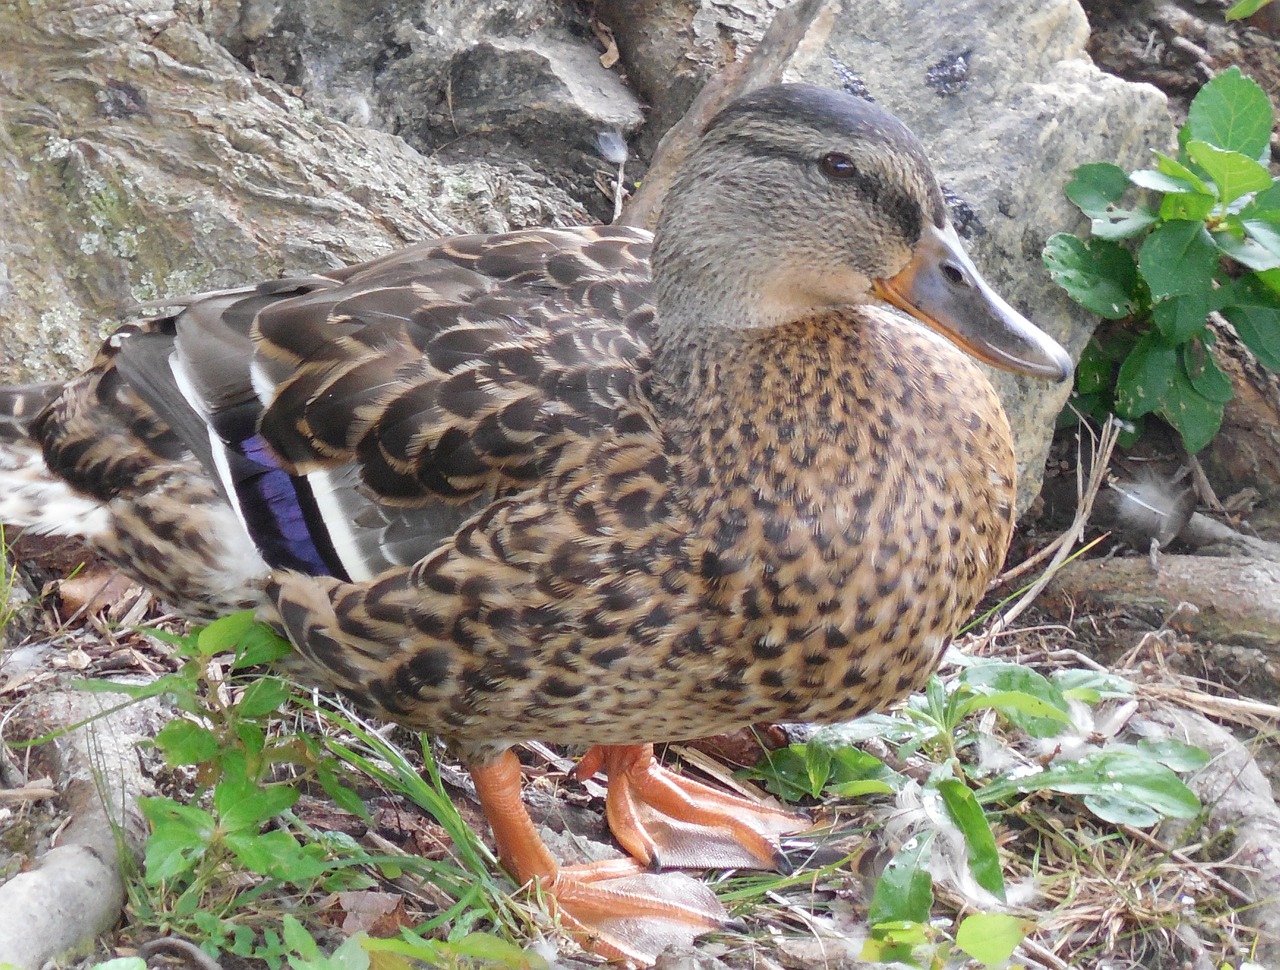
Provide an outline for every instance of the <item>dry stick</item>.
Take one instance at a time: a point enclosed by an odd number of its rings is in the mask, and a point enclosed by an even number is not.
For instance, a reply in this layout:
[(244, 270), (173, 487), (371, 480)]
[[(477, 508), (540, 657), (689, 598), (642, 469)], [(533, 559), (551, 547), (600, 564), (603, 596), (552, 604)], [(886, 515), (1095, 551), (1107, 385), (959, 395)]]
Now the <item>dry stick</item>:
[(1105, 477), (1105, 471), (1119, 431), (1113, 419), (1104, 428), (1100, 438), (1096, 439), (1094, 456), (1090, 466), (1090, 477), (1087, 487), (1081, 483), (1083, 462), (1078, 459), (1076, 468), (1078, 501), (1076, 512), (1071, 527), (1034, 555), (1001, 574), (991, 584), (993, 588), (1005, 585), (1035, 568), (1048, 557), (1057, 553), (1064, 545), (1069, 547), (1077, 541), (1092, 510), (1093, 503)]
[(683, 117), (666, 132), (655, 151), (649, 170), (618, 223), (653, 229), (663, 201), (685, 157), (716, 113), (736, 97), (781, 79), (783, 70), (798, 55), (802, 57), (821, 49), (833, 25), (836, 6), (835, 0), (799, 0), (777, 13), (758, 45), (743, 60), (726, 66), (708, 81)]
[(1216, 696), (1200, 690), (1171, 684), (1141, 683), (1140, 688), (1145, 695), (1174, 703), (1178, 706), (1197, 711), (1202, 714), (1262, 730), (1274, 731), (1280, 720), (1280, 707), (1256, 700)]
[(1072, 970), (1072, 966), (1061, 959), (1057, 954), (1038, 943), (1027, 937), (1020, 943), (1018, 949), (1040, 961), (1052, 970)]
[[(1051, 546), (1056, 546), (1052, 560), (1037, 580), (992, 626), (986, 635), (988, 639), (1006, 630), (1020, 614), (1026, 610), (1045, 587), (1069, 556), (1072, 550), (1080, 541), (1098, 493), (1106, 477), (1106, 470), (1119, 433), (1119, 424), (1112, 419), (1106, 424), (1097, 442), (1095, 454), (1087, 484), (1083, 482), (1083, 475), (1080, 464), (1077, 465), (1077, 485), (1079, 497), (1075, 516), (1071, 525)], [(1013, 575), (1019, 574), (1019, 567), (1000, 577), (999, 582), (1004, 582)]]
[(1255, 901), (1238, 888), (1214, 872), (1204, 864), (1192, 859), (1182, 850), (1169, 847), (1147, 833), (1127, 825), (1121, 825), (1121, 830), (1129, 837), (1142, 842), (1150, 847), (1166, 854), (1181, 865), (1195, 870), (1204, 878), (1220, 890), (1244, 905), (1252, 905)]

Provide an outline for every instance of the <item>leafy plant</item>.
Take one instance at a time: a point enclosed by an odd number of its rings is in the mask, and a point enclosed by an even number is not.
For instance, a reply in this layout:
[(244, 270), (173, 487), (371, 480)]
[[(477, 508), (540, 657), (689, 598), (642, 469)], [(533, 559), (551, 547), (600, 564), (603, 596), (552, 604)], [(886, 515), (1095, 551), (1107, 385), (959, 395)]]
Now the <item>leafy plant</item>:
[[(1124, 743), (1113, 740), (1080, 756), (1043, 765), (1026, 758), (994, 775), (968, 752), (991, 734), (982, 717), (992, 711), (1012, 730), (1047, 745), (1076, 732), (1073, 704), (1086, 707), (1131, 696), (1132, 688), (1120, 678), (1087, 670), (1062, 670), (1047, 677), (1024, 665), (973, 659), (958, 675), (947, 682), (936, 676), (896, 716), (874, 715), (818, 732), (810, 741), (769, 753), (762, 764), (748, 773), (784, 799), (897, 793), (914, 786), (925, 817), (945, 819), (963, 839), (971, 878), (999, 901), (1006, 899), (1005, 879), (993, 827), (1005, 812), (1016, 813), (1024, 796), (1048, 792), (1078, 797), (1088, 811), (1107, 823), (1146, 827), (1166, 818), (1191, 818), (1199, 812), (1201, 803), (1176, 773), (1198, 770), (1208, 761), (1204, 752), (1175, 741)], [(926, 827), (916, 830), (889, 861), (874, 889), (869, 912), (872, 934), (862, 955), (865, 959), (910, 961), (917, 949), (960, 950), (986, 966), (1001, 966), (1031, 927), (1024, 921), (999, 913), (972, 913), (958, 924), (953, 943), (939, 942), (930, 918), (935, 898), (930, 865), (939, 830)], [(850, 746), (874, 737), (890, 747), (899, 763), (924, 760), (934, 766), (923, 782), (914, 781), (882, 760)]]
[[(368, 947), (344, 944), (330, 957), (320, 958), (308, 931), (294, 917), (281, 914), (281, 897), (295, 913), (307, 895), (370, 888), (382, 877), (415, 876), (431, 883), (435, 898), (452, 901), (418, 928), (419, 933), (443, 932), (446, 940), (428, 940), (404, 930), (413, 946), (450, 959), (485, 950), (504, 953), (515, 948), (501, 937), (473, 930), (479, 920), (506, 927), (517, 921), (505, 911), (505, 898), (491, 873), (492, 860), (452, 807), (428, 748), (423, 747), (426, 781), (394, 745), (352, 720), (316, 704), (286, 681), (253, 668), (290, 654), (291, 646), (245, 612), (230, 616), (181, 637), (150, 631), (172, 645), (183, 662), (179, 670), (142, 687), (92, 681), (80, 685), (87, 689), (129, 693), (136, 698), (166, 695), (182, 713), (158, 733), (153, 742), (171, 768), (194, 773), (196, 792), (188, 801), (163, 796), (140, 799), (140, 810), (151, 826), (140, 878), (130, 886), (133, 912), (142, 924), (192, 934), (209, 949), (261, 960), (274, 970), (287, 960), (298, 970), (308, 967), (358, 970)], [(304, 785), (319, 787), (341, 808), (368, 820), (369, 814), (352, 784), (362, 778), (397, 791), (426, 808), (450, 832), (461, 864), (406, 855), (372, 855), (343, 834), (315, 832), (292, 813)], [(348, 740), (337, 740), (335, 731), (288, 731), (280, 709), (286, 704), (305, 709), (314, 720), (339, 727)]]
[(1227, 21), (1243, 19), (1252, 15), (1271, 3), (1273, 0), (1238, 0), (1224, 13)]
[[(1091, 221), (1092, 236), (1085, 241), (1061, 232), (1048, 239), (1043, 260), (1053, 278), (1074, 300), (1105, 319), (1126, 324), (1106, 331), (1087, 346), (1078, 368), (1074, 403), (1081, 412), (1100, 418), (1110, 412), (1135, 422), (1135, 436), (1146, 414), (1157, 414), (1178, 431), (1189, 453), (1201, 450), (1216, 434), (1233, 391), (1210, 351), (1214, 337), (1205, 324), (1211, 311), (1220, 311), (1265, 366), (1280, 370), (1280, 183), (1267, 170), (1273, 110), (1264, 90), (1234, 67), (1208, 82), (1196, 95), (1179, 135), (1176, 158), (1156, 151), (1156, 167), (1128, 173), (1107, 162), (1077, 167), (1065, 193)], [(1125, 196), (1135, 188), (1145, 193), (1136, 203), (1125, 203)]]

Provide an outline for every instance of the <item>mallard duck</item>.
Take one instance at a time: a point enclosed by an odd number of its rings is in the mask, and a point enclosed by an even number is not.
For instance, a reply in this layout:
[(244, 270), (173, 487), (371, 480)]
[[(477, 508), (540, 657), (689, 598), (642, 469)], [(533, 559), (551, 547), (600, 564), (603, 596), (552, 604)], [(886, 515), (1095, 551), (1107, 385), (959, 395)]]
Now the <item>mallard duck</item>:
[[(41, 449), (24, 452), (11, 432), (3, 519), (86, 532), (114, 562), (196, 616), (253, 604), (286, 634), (322, 680), (385, 718), (444, 736), (469, 768), (503, 863), (519, 883), (538, 883), (565, 924), (603, 956), (644, 964), (669, 940), (691, 938), (720, 922), (712, 896), (643, 877), (654, 866), (775, 865), (778, 839), (803, 821), (683, 778), (655, 762), (652, 741), (694, 738), (761, 721), (843, 721), (884, 706), (921, 685), (1002, 562), (1012, 526), (1016, 468), (1007, 418), (978, 361), (1057, 381), (1071, 372), (1069, 356), (992, 292), (963, 250), (920, 142), (895, 117), (869, 102), (818, 88), (784, 84), (736, 100), (710, 123), (667, 197), (656, 233), (613, 225), (433, 240), (345, 270), (177, 300), (173, 312), (120, 330), (87, 373), (64, 386), (17, 389), (0, 396), (0, 412), (41, 411), (17, 423)], [(532, 737), (588, 747), (577, 774), (608, 773), (607, 819), (631, 859), (562, 867), (544, 846), (520, 801), (520, 768), (511, 746)], [(53, 475), (60, 484), (57, 523), (32, 514), (30, 496)]]

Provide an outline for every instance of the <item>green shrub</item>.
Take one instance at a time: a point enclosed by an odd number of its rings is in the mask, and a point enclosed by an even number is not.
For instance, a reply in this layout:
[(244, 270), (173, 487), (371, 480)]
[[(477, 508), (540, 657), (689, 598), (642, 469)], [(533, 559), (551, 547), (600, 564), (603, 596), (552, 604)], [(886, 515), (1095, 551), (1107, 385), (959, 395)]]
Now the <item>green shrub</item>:
[[(1179, 132), (1176, 158), (1156, 152), (1156, 167), (1128, 173), (1109, 163), (1088, 164), (1076, 169), (1065, 193), (1091, 220), (1091, 237), (1084, 240), (1060, 232), (1047, 241), (1043, 259), (1052, 277), (1074, 300), (1105, 319), (1126, 322), (1095, 337), (1081, 357), (1073, 402), (1079, 411), (1100, 418), (1110, 412), (1134, 422), (1137, 433), (1146, 414), (1158, 414), (1178, 431), (1189, 453), (1200, 451), (1216, 433), (1233, 389), (1209, 352), (1214, 336), (1205, 325), (1210, 312), (1219, 310), (1266, 368), (1280, 369), (1280, 183), (1268, 170), (1273, 111), (1265, 92), (1234, 67), (1205, 84), (1192, 102), (1186, 123)], [(1143, 196), (1131, 207), (1123, 199), (1135, 187)]]

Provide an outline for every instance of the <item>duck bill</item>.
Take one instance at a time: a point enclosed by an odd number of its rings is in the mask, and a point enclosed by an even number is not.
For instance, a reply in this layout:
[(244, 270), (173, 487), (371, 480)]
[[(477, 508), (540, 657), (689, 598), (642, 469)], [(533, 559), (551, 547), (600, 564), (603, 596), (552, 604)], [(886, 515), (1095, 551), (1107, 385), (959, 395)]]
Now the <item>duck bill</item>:
[(1061, 346), (1006, 303), (985, 282), (965, 252), (953, 227), (948, 222), (942, 230), (928, 222), (908, 266), (891, 278), (874, 280), (876, 295), (920, 320), (981, 361), (1008, 371), (1059, 381), (1065, 380), (1073, 372), (1072, 360)]

